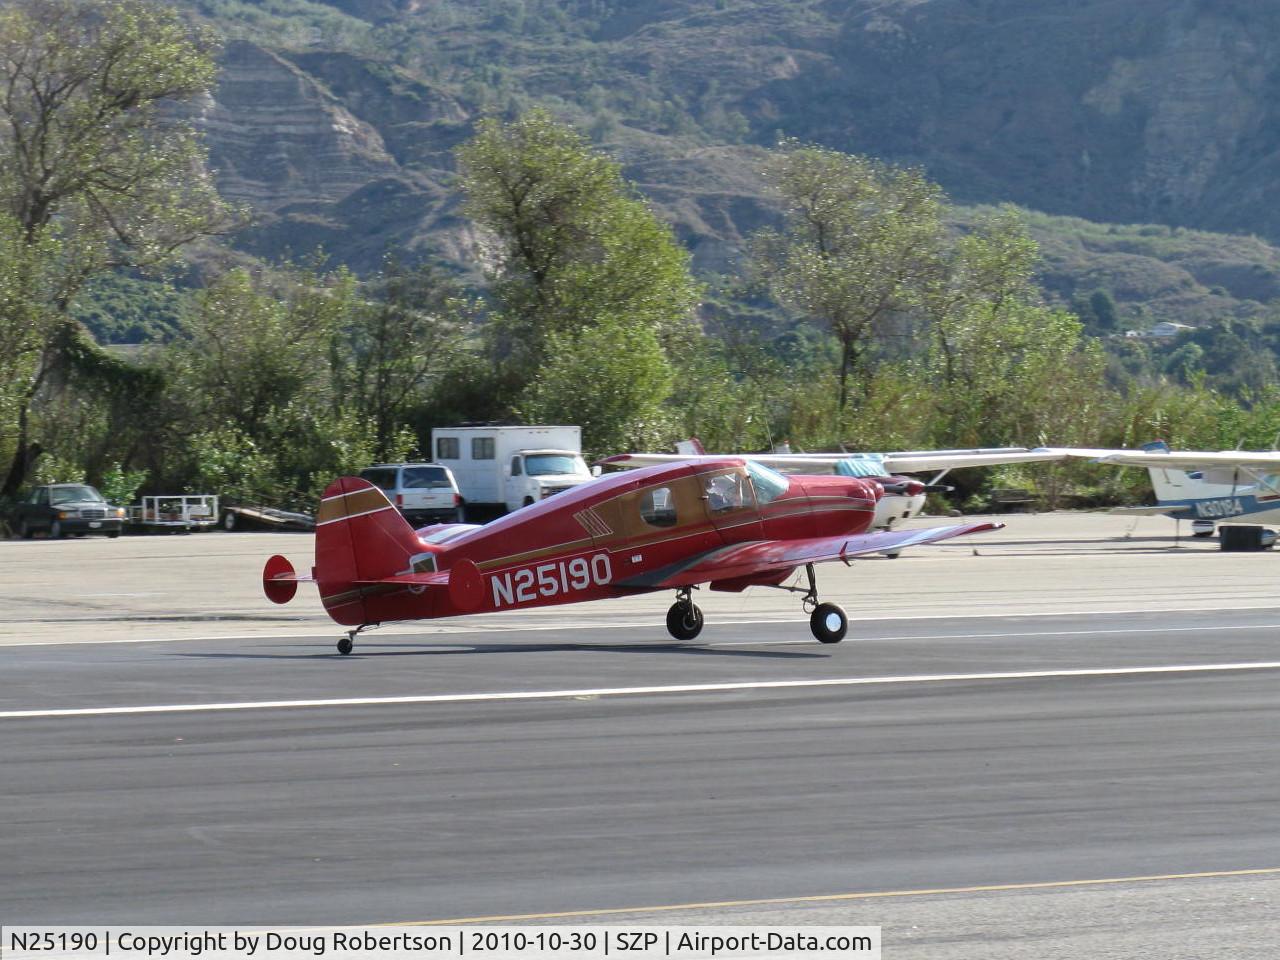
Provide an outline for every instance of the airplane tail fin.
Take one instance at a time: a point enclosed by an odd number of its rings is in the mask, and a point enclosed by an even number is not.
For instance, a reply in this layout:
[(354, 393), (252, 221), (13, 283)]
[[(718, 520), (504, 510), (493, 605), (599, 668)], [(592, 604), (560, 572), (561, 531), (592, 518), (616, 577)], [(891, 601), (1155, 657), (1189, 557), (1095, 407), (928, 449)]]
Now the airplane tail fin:
[(434, 569), (434, 562), (427, 565), (420, 562), (429, 557), (412, 528), (378, 487), (361, 478), (343, 476), (330, 484), (324, 492), (316, 520), (316, 566), (314, 571), (322, 602), (330, 616), (339, 623), (357, 625), (370, 622), (365, 603), (366, 593), (362, 585), (422, 569)]
[[(1149, 466), (1148, 471), (1151, 484), (1158, 503), (1182, 504), (1188, 500), (1222, 494), (1230, 491), (1224, 491), (1216, 484), (1211, 484), (1202, 472), (1187, 472), (1180, 469)], [(1164, 440), (1157, 440), (1140, 446), (1144, 452), (1168, 454), (1172, 451)]]

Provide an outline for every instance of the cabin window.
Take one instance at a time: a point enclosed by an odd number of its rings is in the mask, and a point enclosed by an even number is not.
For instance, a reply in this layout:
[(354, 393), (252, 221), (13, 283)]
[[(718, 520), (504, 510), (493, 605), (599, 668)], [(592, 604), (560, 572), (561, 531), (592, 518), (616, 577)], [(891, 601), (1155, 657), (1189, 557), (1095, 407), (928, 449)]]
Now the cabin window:
[(491, 460), (495, 459), (495, 440), (491, 437), (474, 437), (471, 442), (471, 460)]
[(751, 505), (749, 492), (747, 492), (746, 477), (735, 472), (705, 477), (703, 481), (704, 491), (709, 511), (714, 515), (729, 512)]
[(641, 517), (647, 524), (657, 527), (671, 527), (677, 524), (677, 515), (671, 489), (666, 487), (646, 489), (639, 502), (639, 509)]
[(436, 460), (455, 460), (460, 459), (460, 450), (459, 439), (456, 437), (438, 437), (436, 443)]

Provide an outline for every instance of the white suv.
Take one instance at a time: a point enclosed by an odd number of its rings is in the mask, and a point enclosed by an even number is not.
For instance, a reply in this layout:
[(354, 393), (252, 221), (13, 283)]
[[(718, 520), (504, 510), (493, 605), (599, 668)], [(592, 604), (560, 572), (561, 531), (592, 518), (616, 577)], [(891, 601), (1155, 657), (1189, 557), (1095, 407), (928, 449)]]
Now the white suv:
[(380, 464), (361, 470), (360, 476), (381, 489), (409, 522), (415, 525), (431, 522), (461, 522), (463, 518), (462, 498), (452, 473), (447, 467), (433, 463), (404, 463), (400, 464)]

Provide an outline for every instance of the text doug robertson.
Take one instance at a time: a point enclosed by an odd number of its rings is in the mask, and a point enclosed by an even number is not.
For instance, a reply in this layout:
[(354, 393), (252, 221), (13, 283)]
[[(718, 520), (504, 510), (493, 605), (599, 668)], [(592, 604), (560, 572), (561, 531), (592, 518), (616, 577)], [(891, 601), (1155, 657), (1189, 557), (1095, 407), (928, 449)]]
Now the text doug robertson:
[(124, 932), (115, 937), (114, 947), (121, 951), (145, 953), (152, 957), (163, 957), (173, 953), (190, 956), (233, 950), (247, 956), (272, 954), (278, 951), (308, 953), (314, 956), (324, 956), (331, 948), (335, 952), (412, 951), (456, 951), (456, 944), (448, 934), (426, 935), (410, 933), (375, 935), (363, 932), (331, 932), (327, 934), (243, 933), (238, 931), (232, 934), (224, 932), (170, 935), (141, 935)]

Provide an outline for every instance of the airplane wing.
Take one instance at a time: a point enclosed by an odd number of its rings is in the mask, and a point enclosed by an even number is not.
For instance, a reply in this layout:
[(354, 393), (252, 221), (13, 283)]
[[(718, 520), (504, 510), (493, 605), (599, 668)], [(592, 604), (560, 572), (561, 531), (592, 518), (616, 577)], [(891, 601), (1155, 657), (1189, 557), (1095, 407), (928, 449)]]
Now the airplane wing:
[(1280, 452), (1222, 451), (1218, 452), (1196, 451), (1176, 451), (1167, 453), (1125, 450), (1100, 450), (1073, 452), (1073, 456), (1088, 456), (1100, 463), (1127, 466), (1170, 468), (1189, 471), (1237, 467), (1280, 472)]
[(805, 564), (855, 558), (1002, 528), (1004, 524), (987, 520), (949, 526), (854, 535), (786, 540), (756, 541), (727, 546), (636, 578), (620, 582), (618, 586), (663, 589), (684, 587), (711, 581), (731, 580), (773, 570), (788, 570)]
[(1013, 463), (1046, 462), (1066, 460), (1067, 456), (1063, 449), (1051, 448), (995, 448), (991, 449), (928, 451), (885, 454), (883, 458), (888, 472), (895, 474), (989, 466)]
[[(1066, 459), (1069, 453), (1063, 448), (988, 448), (986, 449), (929, 451), (877, 454), (855, 453), (799, 454), (725, 454), (752, 460), (775, 469), (790, 470), (818, 469), (827, 472), (840, 461), (873, 458), (883, 464), (885, 474), (940, 471), (965, 467), (988, 466), (1011, 463), (1057, 461)], [(603, 465), (632, 468), (701, 458), (697, 455), (677, 454), (627, 453), (609, 457), (599, 461)]]
[(372, 580), (356, 580), (351, 582), (357, 586), (372, 586), (381, 584), (414, 587), (441, 586), (447, 587), (450, 581), (450, 570), (436, 572), (405, 574), (399, 574)]

